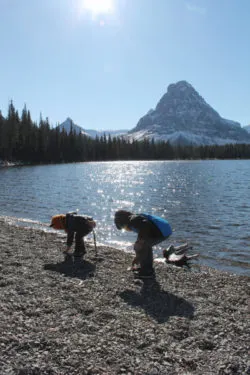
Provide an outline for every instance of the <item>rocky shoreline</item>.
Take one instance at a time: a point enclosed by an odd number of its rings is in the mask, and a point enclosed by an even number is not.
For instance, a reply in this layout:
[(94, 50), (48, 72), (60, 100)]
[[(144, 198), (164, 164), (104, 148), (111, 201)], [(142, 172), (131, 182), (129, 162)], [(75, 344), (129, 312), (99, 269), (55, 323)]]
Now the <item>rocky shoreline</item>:
[(66, 375), (81, 374), (85, 375), (122, 374), (150, 375), (227, 374), (250, 374), (249, 359), (249, 335), (247, 314), (248, 310), (249, 278), (217, 271), (206, 267), (196, 266), (190, 271), (156, 263), (156, 280), (134, 280), (132, 273), (127, 271), (133, 255), (105, 247), (98, 247), (97, 258), (91, 241), (87, 245), (87, 255), (83, 264), (65, 264), (60, 249), (62, 240), (55, 233), (46, 233), (42, 231), (10, 226), (2, 220), (0, 234), (1, 259), (0, 264), (0, 374), (5, 375)]

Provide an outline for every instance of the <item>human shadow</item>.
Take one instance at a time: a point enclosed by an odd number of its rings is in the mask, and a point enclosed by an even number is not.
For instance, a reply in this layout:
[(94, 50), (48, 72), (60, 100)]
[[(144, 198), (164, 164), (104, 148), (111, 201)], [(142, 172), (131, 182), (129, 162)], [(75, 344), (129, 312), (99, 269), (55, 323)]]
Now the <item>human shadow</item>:
[(147, 315), (151, 316), (154, 319), (159, 323), (164, 323), (168, 320), (170, 316), (178, 316), (185, 317), (191, 319), (194, 314), (194, 306), (183, 298), (163, 290), (155, 278), (154, 280), (143, 280), (143, 284), (140, 293), (127, 289), (119, 294), (120, 296), (125, 302), (134, 307), (140, 307), (144, 309)]
[(86, 260), (78, 259), (80, 260), (73, 260), (73, 258), (66, 258), (63, 262), (57, 263), (45, 264), (43, 269), (47, 270), (57, 272), (62, 274), (68, 277), (74, 278), (78, 278), (84, 280), (88, 278), (94, 277), (96, 266), (97, 265)]

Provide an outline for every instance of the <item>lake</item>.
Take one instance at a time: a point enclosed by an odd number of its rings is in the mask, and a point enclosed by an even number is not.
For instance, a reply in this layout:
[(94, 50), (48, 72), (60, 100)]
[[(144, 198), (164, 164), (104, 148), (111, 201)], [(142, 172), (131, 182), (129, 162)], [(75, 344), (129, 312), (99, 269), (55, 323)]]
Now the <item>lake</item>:
[(114, 214), (117, 209), (124, 209), (134, 212), (145, 212), (164, 217), (168, 220), (174, 231), (172, 236), (160, 246), (155, 248), (155, 256), (161, 254), (162, 247), (187, 242), (193, 245), (193, 250), (200, 253), (199, 263), (235, 273), (249, 275), (250, 269), (250, 160), (232, 160), (226, 161), (210, 160), (206, 161), (150, 161), (81, 163), (53, 165), (0, 168), (0, 216), (5, 218), (8, 222), (19, 225), (36, 227), (48, 231), (52, 230), (46, 226), (53, 215), (79, 209), (79, 214), (92, 215), (97, 222), (96, 235), (97, 241), (126, 251), (132, 249), (132, 244), (136, 237), (133, 233), (123, 233), (117, 230), (113, 223)]

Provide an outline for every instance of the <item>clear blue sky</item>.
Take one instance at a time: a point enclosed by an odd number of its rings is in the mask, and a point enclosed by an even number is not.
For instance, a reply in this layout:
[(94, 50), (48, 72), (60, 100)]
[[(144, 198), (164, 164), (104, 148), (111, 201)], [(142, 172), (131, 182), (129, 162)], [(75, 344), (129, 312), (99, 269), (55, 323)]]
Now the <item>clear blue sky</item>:
[[(209, 104), (224, 117), (240, 122), (244, 126), (250, 123), (250, 0), (113, 0), (112, 8), (101, 14), (87, 8), (88, 0), (0, 0), (0, 108), (5, 116), (10, 98), (20, 113), (25, 103), (31, 112), (32, 119), (37, 121), (41, 111), (43, 117), (47, 117), (53, 126), (70, 116), (81, 127), (96, 129), (131, 129), (150, 108), (154, 108), (169, 84), (182, 80), (190, 82)], [(92, 0), (97, 6), (103, 1), (108, 8), (108, 0)]]

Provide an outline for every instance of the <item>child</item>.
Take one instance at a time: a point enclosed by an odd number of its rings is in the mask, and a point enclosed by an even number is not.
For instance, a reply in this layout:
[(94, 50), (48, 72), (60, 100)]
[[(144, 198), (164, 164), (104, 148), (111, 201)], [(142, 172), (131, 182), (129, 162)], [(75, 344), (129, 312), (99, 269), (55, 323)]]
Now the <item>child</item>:
[(62, 214), (56, 215), (52, 217), (50, 227), (59, 230), (64, 230), (67, 234), (67, 247), (65, 253), (66, 255), (70, 255), (69, 251), (73, 243), (75, 236), (75, 250), (73, 254), (76, 257), (83, 257), (86, 252), (85, 248), (84, 237), (91, 232), (92, 232), (96, 225), (96, 222), (90, 217), (78, 215), (75, 213), (67, 213), (66, 215)]
[(139, 264), (141, 268), (138, 268), (138, 274), (137, 274), (139, 278), (149, 278), (154, 276), (153, 261), (153, 251), (152, 247), (158, 244), (163, 241), (167, 238), (172, 234), (172, 230), (168, 222), (164, 219), (153, 215), (143, 214), (134, 214), (130, 212), (124, 210), (120, 210), (115, 213), (115, 217), (114, 221), (116, 226), (118, 230), (124, 229), (128, 231), (132, 231), (137, 233), (137, 239), (134, 245), (134, 249), (136, 255), (132, 263), (133, 270), (135, 264)]

